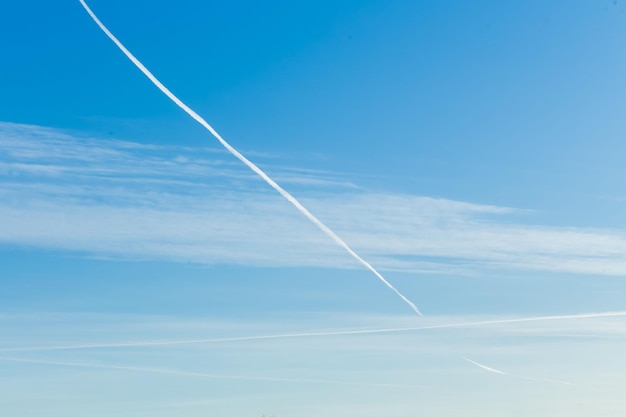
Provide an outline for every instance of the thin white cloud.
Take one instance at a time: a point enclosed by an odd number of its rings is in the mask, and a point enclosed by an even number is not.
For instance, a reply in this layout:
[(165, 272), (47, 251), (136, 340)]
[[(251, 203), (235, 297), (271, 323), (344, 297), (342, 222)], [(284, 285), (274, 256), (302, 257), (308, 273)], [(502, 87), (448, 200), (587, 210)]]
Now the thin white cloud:
[(97, 369), (106, 370), (116, 370), (134, 372), (160, 374), (189, 377), (229, 380), (255, 381), (268, 383), (273, 382), (282, 382), (312, 384), (335, 385), (344, 385), (399, 388), (419, 388), (421, 385), (410, 385), (386, 383), (344, 381), (320, 379), (307, 379), (255, 376), (230, 375), (199, 372), (168, 368), (142, 367), (127, 365), (119, 365), (95, 363), (69, 362), (9, 357), (0, 357), (0, 361), (29, 364), (50, 365), (54, 366)]
[[(261, 266), (305, 266), (354, 269), (356, 263), (338, 251), (282, 200), (265, 189), (255, 177), (229, 162), (223, 153), (214, 150), (154, 146), (114, 140), (83, 139), (59, 130), (11, 123), (0, 123), (0, 244), (47, 248), (77, 252), (92, 256), (126, 259), (155, 259), (212, 264), (231, 264)], [(343, 235), (349, 243), (383, 269), (415, 272), (468, 274), (489, 270), (545, 271), (611, 275), (626, 275), (626, 231), (547, 226), (516, 223), (513, 218), (531, 215), (522, 210), (420, 196), (370, 192), (352, 187), (352, 181), (331, 173), (298, 170), (268, 165), (267, 169), (291, 179), (292, 190), (328, 224)]]

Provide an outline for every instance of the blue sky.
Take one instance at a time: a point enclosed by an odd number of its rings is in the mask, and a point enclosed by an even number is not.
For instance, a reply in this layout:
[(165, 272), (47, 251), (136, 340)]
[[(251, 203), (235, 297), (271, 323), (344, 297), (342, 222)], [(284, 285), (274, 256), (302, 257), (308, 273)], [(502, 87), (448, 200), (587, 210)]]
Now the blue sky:
[[(624, 112), (626, 108), (626, 4), (619, 1), (425, 1), (179, 2), (93, 1), (89, 3), (106, 25), (159, 79), (368, 260), (425, 313), (423, 319), (216, 142), (213, 137), (155, 89), (95, 25), (77, 1), (16, 3), (2, 7), (0, 24), (0, 194), (0, 409), (15, 417), (130, 416), (346, 416), (482, 415), (621, 416), (625, 413), (624, 317), (565, 319), (411, 331), (171, 344), (179, 341), (345, 330), (449, 325), (476, 321), (625, 310), (626, 242)], [(496, 374), (464, 361), (465, 357), (508, 374)]]

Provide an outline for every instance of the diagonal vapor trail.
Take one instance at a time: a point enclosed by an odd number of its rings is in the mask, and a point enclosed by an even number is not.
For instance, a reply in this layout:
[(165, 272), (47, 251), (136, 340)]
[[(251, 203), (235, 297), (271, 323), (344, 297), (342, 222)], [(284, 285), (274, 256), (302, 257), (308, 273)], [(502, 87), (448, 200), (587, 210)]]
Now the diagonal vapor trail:
[(418, 388), (424, 386), (414, 385), (342, 381), (338, 380), (312, 379), (299, 379), (274, 377), (252, 376), (229, 375), (209, 373), (197, 372), (168, 368), (153, 368), (122, 365), (115, 365), (95, 363), (69, 362), (7, 357), (0, 357), (0, 361), (8, 362), (34, 364), (95, 369), (114, 370), (171, 375), (216, 379), (239, 380), (249, 381), (272, 382), (281, 382), (315, 384), (327, 384), (348, 385), (385, 387)]
[(355, 259), (373, 273), (390, 289), (412, 308), (418, 315), (423, 316), (417, 306), (396, 289), (392, 284), (369, 263), (348, 246), (348, 244), (323, 223), (307, 209), (293, 196), (274, 181), (262, 170), (233, 147), (203, 118), (183, 102), (158, 80), (108, 29), (99, 19), (84, 0), (79, 0), (83, 7), (98, 26), (117, 46), (146, 77), (164, 94), (191, 117), (206, 129), (233, 155), (259, 176), (293, 205), (306, 217), (322, 231), (343, 248)]
[(24, 352), (66, 350), (95, 349), (145, 347), (219, 343), (263, 340), (297, 338), (341, 336), (392, 333), (399, 333), (428, 330), (476, 327), (504, 324), (526, 323), (531, 322), (585, 319), (619, 317), (626, 317), (626, 311), (617, 311), (613, 312), (606, 312), (565, 315), (542, 316), (521, 318), (467, 322), (441, 324), (413, 327), (345, 330), (310, 332), (290, 333), (263, 335), (216, 338), (142, 341), (110, 343), (51, 346), (42, 346), (7, 348), (0, 349), (0, 352)]
[(502, 371), (482, 364), (468, 358), (462, 358), (468, 362), (486, 371), (498, 374), (526, 380), (542, 382), (557, 384), (566, 385), (575, 385), (571, 382), (549, 379), (539, 378), (524, 376)]

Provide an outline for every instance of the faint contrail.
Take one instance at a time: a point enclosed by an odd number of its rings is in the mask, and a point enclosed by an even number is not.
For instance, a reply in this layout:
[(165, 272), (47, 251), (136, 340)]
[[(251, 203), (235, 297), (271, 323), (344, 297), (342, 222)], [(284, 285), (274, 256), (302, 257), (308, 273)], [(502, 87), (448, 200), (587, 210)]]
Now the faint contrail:
[(483, 365), (472, 360), (464, 357), (463, 359), (481, 368), (490, 372), (491, 372), (504, 375), (511, 375), (505, 372)]
[(538, 378), (523, 376), (502, 371), (479, 363), (470, 359), (464, 357), (463, 359), (472, 364), (476, 366), (489, 372), (527, 380), (544, 382), (557, 384), (568, 385), (573, 385), (572, 383), (564, 381), (550, 379)]
[(582, 319), (616, 317), (626, 317), (626, 311), (618, 311), (616, 312), (604, 312), (569, 315), (559, 315), (480, 321), (430, 325), (426, 326), (372, 329), (341, 330), (333, 331), (307, 332), (232, 337), (220, 338), (187, 339), (177, 340), (162, 340), (93, 344), (84, 344), (53, 346), (43, 346), (8, 348), (0, 349), (0, 352), (16, 352), (62, 350), (112, 348), (141, 347), (179, 345), (249, 341), (275, 339), (317, 337), (339, 336), (406, 332), (428, 330), (455, 328), (476, 327), (492, 325), (522, 323), (527, 322), (569, 320)]
[(233, 147), (206, 121), (198, 114), (184, 103), (167, 88), (121, 43), (108, 29), (99, 19), (84, 0), (79, 0), (83, 7), (94, 21), (100, 28), (118, 47), (145, 76), (163, 93), (179, 107), (205, 128), (232, 154), (241, 161), (292, 204), (305, 216), (321, 230), (347, 251), (351, 256), (372, 272), (388, 287), (393, 291), (413, 309), (417, 314), (422, 315), (417, 306), (402, 294), (390, 283), (371, 265), (350, 248), (342, 239), (303, 206), (298, 200), (285, 190), (273, 180), (263, 171)]
[(197, 372), (166, 368), (152, 368), (121, 365), (114, 365), (91, 363), (80, 363), (29, 359), (6, 357), (0, 357), (0, 361), (37, 364), (57, 366), (117, 370), (172, 375), (195, 377), (215, 379), (243, 380), (250, 381), (273, 382), (307, 383), (312, 384), (328, 384), (391, 387), (417, 388), (422, 386), (416, 385), (394, 384), (379, 383), (357, 382), (317, 379), (298, 379), (271, 377), (227, 375), (219, 374)]

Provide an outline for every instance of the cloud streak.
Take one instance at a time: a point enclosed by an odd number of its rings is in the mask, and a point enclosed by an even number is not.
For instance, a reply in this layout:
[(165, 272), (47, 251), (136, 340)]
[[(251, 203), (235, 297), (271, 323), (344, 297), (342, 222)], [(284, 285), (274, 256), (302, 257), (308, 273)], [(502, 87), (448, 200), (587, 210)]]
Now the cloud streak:
[(302, 332), (262, 335), (216, 338), (141, 341), (112, 343), (102, 343), (50, 346), (21, 347), (0, 349), (0, 352), (17, 352), (40, 351), (119, 348), (140, 347), (152, 347), (197, 344), (224, 343), (278, 339), (307, 338), (362, 335), (400, 333), (444, 329), (452, 329), (510, 324), (538, 322), (605, 318), (616, 317), (626, 317), (626, 311), (616, 311), (614, 312), (606, 312), (566, 315), (543, 316), (507, 319), (440, 324), (421, 326), (372, 329), (340, 330), (334, 331)]

